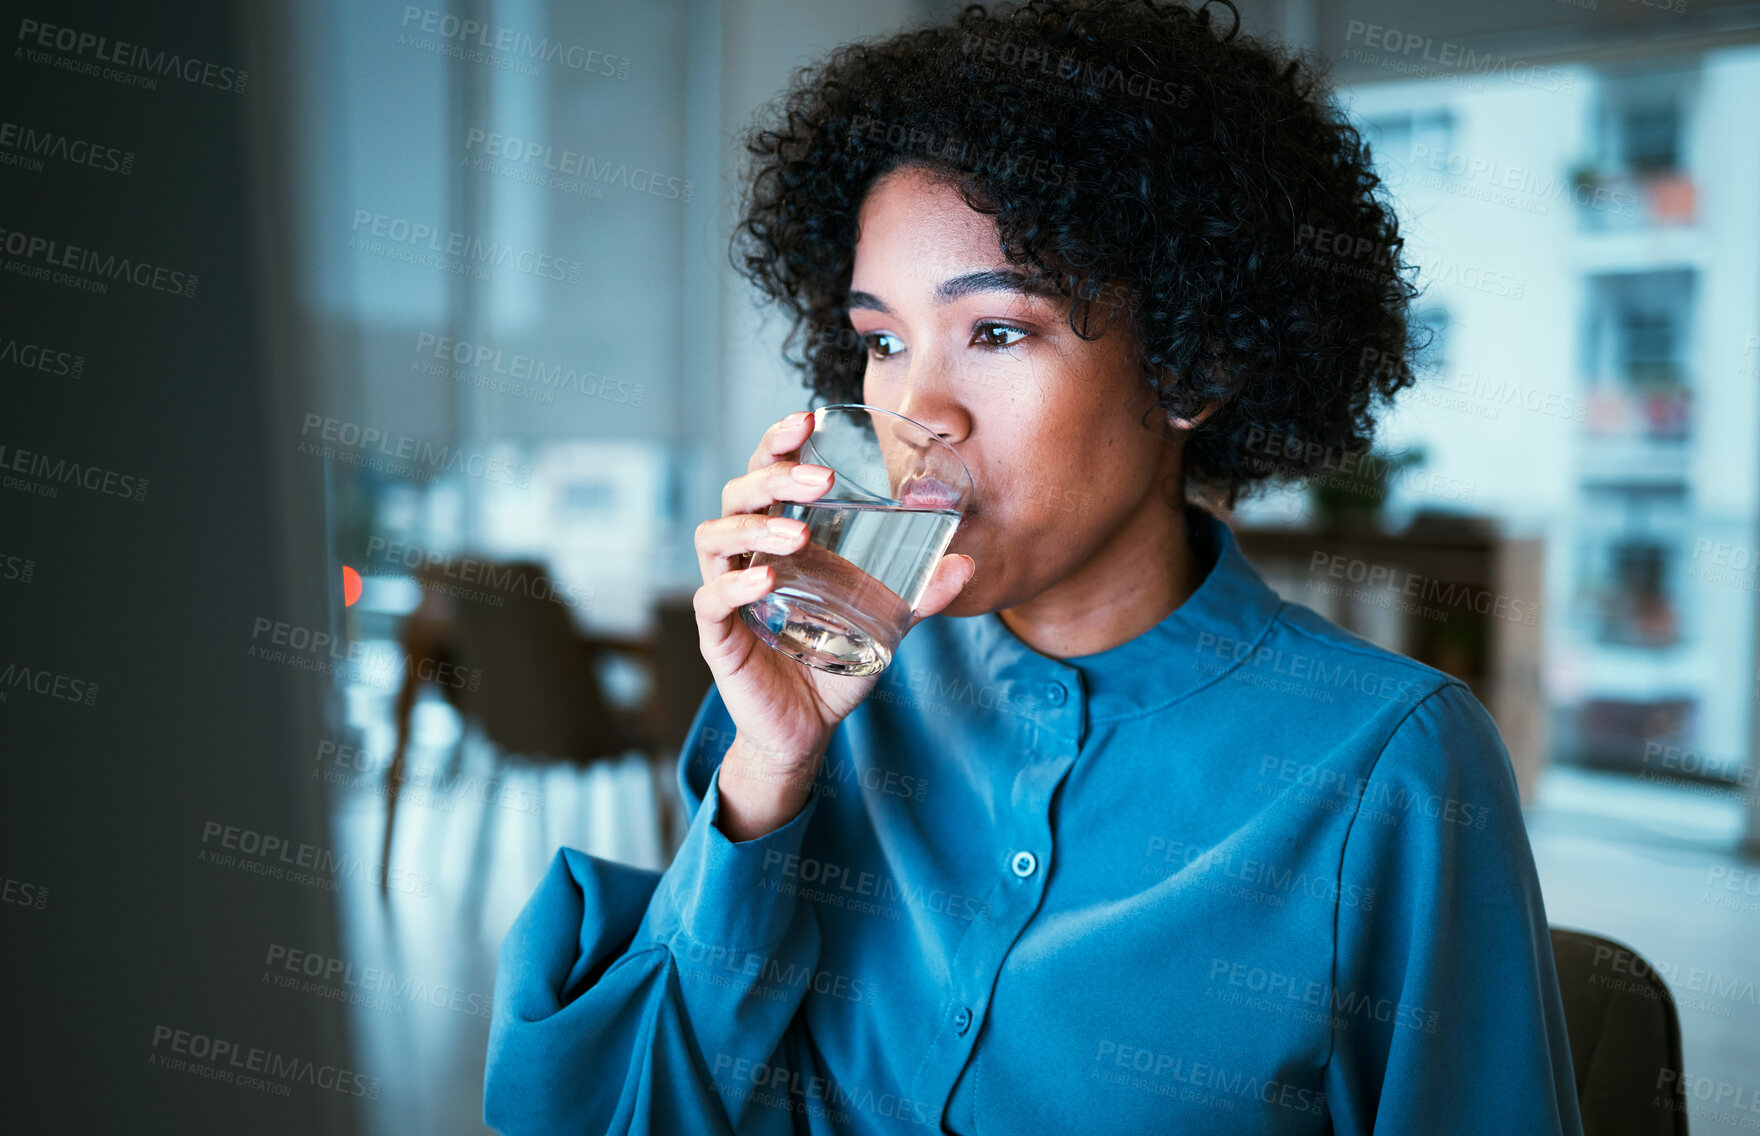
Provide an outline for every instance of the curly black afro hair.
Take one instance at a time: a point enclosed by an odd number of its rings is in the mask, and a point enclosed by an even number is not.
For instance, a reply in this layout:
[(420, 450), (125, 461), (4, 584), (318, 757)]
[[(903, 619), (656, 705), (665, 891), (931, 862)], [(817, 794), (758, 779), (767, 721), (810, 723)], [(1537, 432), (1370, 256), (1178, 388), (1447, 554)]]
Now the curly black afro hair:
[(1071, 329), (1092, 339), (1113, 311), (1126, 312), (1144, 375), (1164, 409), (1189, 420), (1214, 402), (1215, 412), (1187, 435), (1182, 463), (1188, 494), (1233, 504), (1264, 482), (1301, 480), (1367, 451), (1375, 428), (1371, 407), (1412, 383), (1411, 284), (1393, 209), (1380, 199), (1368, 149), (1324, 85), (1322, 64), (1241, 33), (1238, 12), (1221, 28), (1207, 5), (1197, 10), (1140, 0), (1028, 0), (988, 10), (973, 4), (948, 23), (838, 49), (819, 65), (797, 71), (793, 85), (744, 140), (752, 162), (732, 252), (735, 266), (793, 317), (788, 351), (816, 394), (827, 401), (859, 401), (866, 353), (845, 308), (863, 195), (882, 174), (909, 164), (958, 184), (968, 205), (995, 217), (1005, 258), (1069, 296)]

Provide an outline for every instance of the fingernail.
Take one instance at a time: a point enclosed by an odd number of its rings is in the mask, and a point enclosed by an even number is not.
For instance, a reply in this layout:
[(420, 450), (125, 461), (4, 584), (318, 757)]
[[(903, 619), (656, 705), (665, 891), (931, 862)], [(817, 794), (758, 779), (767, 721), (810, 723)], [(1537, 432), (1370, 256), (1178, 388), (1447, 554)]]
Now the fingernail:
[(788, 415), (783, 421), (784, 428), (789, 429), (796, 428), (804, 422), (810, 412), (800, 411)]
[(761, 581), (765, 574), (766, 566), (762, 565), (749, 567), (740, 573), (740, 584), (751, 584)]
[(798, 465), (793, 470), (793, 476), (796, 480), (806, 484), (822, 486), (827, 485), (832, 477), (829, 470), (822, 467), (817, 467)]
[(766, 528), (772, 536), (786, 539), (793, 538), (798, 531), (797, 526), (798, 522), (781, 518), (772, 518), (766, 522)]

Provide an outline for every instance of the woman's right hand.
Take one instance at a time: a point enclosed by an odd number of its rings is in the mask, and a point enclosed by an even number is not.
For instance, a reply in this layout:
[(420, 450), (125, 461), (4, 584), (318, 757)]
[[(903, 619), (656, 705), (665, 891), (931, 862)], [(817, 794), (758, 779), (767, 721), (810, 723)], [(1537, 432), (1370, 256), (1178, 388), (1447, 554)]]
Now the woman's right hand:
[[(771, 565), (742, 570), (742, 561), (753, 551), (787, 555), (806, 544), (805, 522), (765, 515), (773, 502), (817, 500), (829, 488), (833, 475), (826, 467), (797, 462), (798, 450), (812, 431), (813, 414), (801, 411), (769, 427), (749, 460), (747, 473), (725, 483), (721, 516), (696, 527), (695, 545), (704, 582), (693, 597), (701, 649), (737, 733), (723, 760), (719, 777), (719, 829), (733, 842), (753, 839), (786, 824), (804, 806), (821, 758), (838, 723), (866, 698), (879, 677), (834, 674), (811, 667), (767, 646), (746, 625), (738, 609), (768, 593), (777, 582)], [(976, 568), (970, 557), (949, 553), (939, 563), (908, 626), (942, 610), (956, 597)]]

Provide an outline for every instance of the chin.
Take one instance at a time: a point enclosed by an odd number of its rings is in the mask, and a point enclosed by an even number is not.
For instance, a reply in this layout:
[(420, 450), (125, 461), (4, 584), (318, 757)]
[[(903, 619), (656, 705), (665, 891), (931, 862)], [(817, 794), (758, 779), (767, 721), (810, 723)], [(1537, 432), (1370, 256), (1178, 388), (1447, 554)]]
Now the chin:
[(937, 614), (955, 617), (965, 617), (987, 614), (990, 610), (981, 595), (973, 595), (973, 588), (968, 588)]
[(1002, 581), (984, 567), (999, 562), (1000, 558), (986, 532), (981, 528), (968, 527), (956, 533), (946, 551), (969, 556), (978, 564), (975, 575), (965, 588), (940, 614), (959, 617), (984, 615), (1013, 605), (1010, 598), (1001, 594)]
[(939, 613), (956, 617), (967, 617), (984, 615), (1013, 606), (1015, 602), (1000, 593), (997, 587), (998, 581), (976, 578), (952, 602)]

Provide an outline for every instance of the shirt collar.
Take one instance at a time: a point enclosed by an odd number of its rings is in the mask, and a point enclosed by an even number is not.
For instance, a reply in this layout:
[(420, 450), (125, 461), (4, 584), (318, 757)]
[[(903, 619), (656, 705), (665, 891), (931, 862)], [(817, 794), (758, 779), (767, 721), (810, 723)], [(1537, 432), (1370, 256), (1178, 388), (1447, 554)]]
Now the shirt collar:
[(1088, 723), (1134, 717), (1165, 707), (1210, 683), (1252, 649), (1274, 618), (1284, 602), (1249, 563), (1228, 525), (1197, 505), (1187, 504), (1187, 525), (1195, 561), (1206, 574), (1198, 588), (1162, 621), (1128, 641), (1097, 653), (1060, 659), (1041, 654), (1016, 637), (997, 612), (966, 618), (981, 671), (994, 679), (1023, 688), (1002, 707), (1062, 732), (1081, 723), (1081, 704), (1085, 699)]

